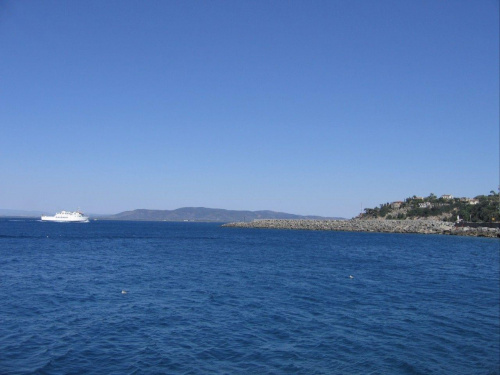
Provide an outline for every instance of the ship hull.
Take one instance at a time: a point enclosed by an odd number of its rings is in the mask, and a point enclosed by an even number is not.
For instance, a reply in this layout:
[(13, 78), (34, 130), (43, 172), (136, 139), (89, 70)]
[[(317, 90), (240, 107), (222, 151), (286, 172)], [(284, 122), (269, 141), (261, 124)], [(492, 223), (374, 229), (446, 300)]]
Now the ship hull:
[(87, 217), (73, 218), (59, 218), (52, 216), (42, 216), (41, 219), (42, 221), (55, 222), (88, 222), (89, 220), (89, 218)]
[(41, 216), (41, 220), (43, 221), (58, 222), (88, 222), (89, 218), (82, 213), (78, 211), (74, 212), (64, 211), (58, 213), (54, 216), (47, 216), (45, 215)]

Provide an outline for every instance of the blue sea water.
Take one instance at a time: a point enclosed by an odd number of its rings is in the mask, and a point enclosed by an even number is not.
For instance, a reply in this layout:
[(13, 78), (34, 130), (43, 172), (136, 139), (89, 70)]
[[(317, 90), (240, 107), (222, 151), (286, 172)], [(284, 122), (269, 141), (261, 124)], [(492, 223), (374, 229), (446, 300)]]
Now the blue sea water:
[(210, 223), (128, 222), (96, 221), (85, 224), (44, 223), (39, 221), (1, 219), (0, 224), (0, 374), (428, 374), (500, 374), (499, 240), (430, 235), (261, 230), (226, 228)]

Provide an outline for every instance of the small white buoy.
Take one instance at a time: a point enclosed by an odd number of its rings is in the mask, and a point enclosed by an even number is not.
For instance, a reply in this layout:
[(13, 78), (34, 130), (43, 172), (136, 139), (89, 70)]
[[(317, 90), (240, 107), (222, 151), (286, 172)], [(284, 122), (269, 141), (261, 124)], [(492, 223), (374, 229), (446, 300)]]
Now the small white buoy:
[(355, 277), (351, 275), (350, 274), (349, 278), (352, 279)]
[(121, 293), (123, 294), (127, 294), (128, 292), (124, 290), (122, 290)]

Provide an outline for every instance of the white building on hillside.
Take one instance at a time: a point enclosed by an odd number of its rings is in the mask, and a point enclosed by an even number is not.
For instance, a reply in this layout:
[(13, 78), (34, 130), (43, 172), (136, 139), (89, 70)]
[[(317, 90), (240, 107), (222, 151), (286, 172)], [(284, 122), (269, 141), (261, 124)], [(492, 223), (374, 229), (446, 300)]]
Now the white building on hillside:
[(400, 201), (396, 201), (391, 203), (391, 207), (394, 209), (397, 209), (401, 207), (401, 205), (405, 202)]

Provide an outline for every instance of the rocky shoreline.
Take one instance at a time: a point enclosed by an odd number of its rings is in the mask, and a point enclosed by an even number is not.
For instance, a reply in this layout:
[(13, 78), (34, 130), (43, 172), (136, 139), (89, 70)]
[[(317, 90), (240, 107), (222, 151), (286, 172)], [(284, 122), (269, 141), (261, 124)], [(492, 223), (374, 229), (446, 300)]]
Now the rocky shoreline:
[(455, 227), (454, 223), (434, 220), (360, 220), (356, 219), (348, 220), (295, 220), (273, 219), (263, 219), (250, 222), (239, 222), (224, 224), (223, 227), (251, 228), (274, 229), (305, 230), (336, 231), (371, 232), (388, 233), (404, 233), (453, 235), (500, 238), (500, 229), (483, 227), (474, 228), (470, 227)]

